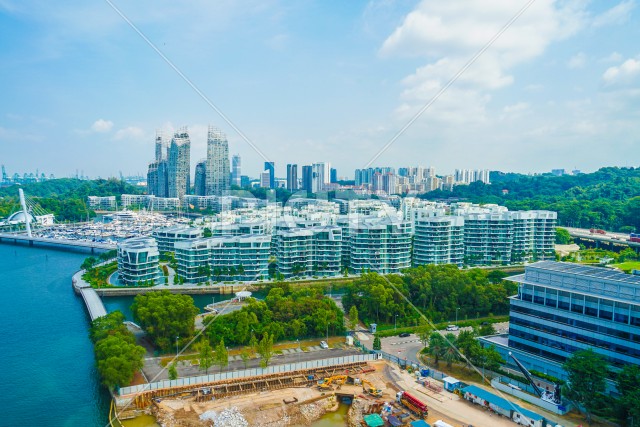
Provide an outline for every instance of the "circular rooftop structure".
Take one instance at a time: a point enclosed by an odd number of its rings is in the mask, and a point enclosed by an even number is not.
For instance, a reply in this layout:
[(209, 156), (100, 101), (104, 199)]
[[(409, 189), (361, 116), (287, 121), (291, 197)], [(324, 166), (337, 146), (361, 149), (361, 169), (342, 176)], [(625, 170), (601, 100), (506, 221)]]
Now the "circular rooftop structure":
[(236, 298), (240, 301), (251, 297), (252, 296), (252, 292), (248, 291), (240, 291), (235, 293)]
[[(23, 211), (18, 211), (14, 213), (6, 220), (10, 222), (12, 221), (25, 223), (25, 215)], [(32, 214), (28, 214), (30, 218), (30, 223), (34, 223), (35, 219)]]

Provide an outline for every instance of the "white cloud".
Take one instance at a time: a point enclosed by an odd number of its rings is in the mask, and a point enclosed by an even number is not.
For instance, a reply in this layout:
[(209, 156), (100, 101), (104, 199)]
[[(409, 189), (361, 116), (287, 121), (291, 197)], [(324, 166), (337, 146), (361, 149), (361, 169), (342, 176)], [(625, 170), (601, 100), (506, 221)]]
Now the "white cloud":
[(600, 62), (618, 62), (622, 60), (623, 56), (619, 53), (615, 51), (609, 55), (600, 59)]
[[(383, 43), (379, 51), (382, 57), (403, 56), (424, 57), (428, 62), (402, 81), (405, 88), (402, 93), (404, 104), (400, 107), (399, 112), (415, 111), (431, 98), (481, 49), (521, 10), (526, 1), (498, 0), (468, 0), (453, 2), (445, 2), (438, 0), (422, 0), (418, 5)], [(473, 112), (474, 118), (483, 117), (485, 108), (491, 98), (488, 92), (511, 85), (515, 78), (509, 73), (513, 67), (539, 57), (552, 42), (569, 37), (586, 25), (586, 14), (581, 6), (576, 8), (572, 2), (559, 4), (553, 0), (539, 0), (531, 5), (456, 81), (446, 92), (457, 90), (458, 97), (442, 96), (428, 113), (430, 117), (437, 117), (437, 110), (447, 108), (443, 104), (445, 99), (451, 102), (450, 108)], [(453, 117), (455, 115), (446, 114), (440, 118)], [(460, 112), (459, 116), (471, 117)]]
[(601, 14), (594, 17), (592, 22), (592, 26), (597, 28), (599, 27), (611, 25), (618, 25), (622, 24), (628, 20), (635, 6), (635, 0), (625, 0)]
[(91, 130), (95, 132), (102, 133), (108, 132), (113, 128), (114, 124), (113, 122), (109, 120), (99, 119), (92, 124), (91, 129)]
[(620, 66), (613, 66), (607, 69), (603, 75), (604, 84), (610, 85), (628, 83), (640, 74), (640, 60), (631, 58), (624, 61)]
[(570, 69), (574, 69), (583, 68), (586, 64), (587, 60), (587, 56), (582, 52), (580, 52), (575, 55), (571, 57), (567, 63), (567, 65)]
[(289, 41), (289, 35), (282, 33), (274, 36), (266, 40), (265, 43), (271, 49), (276, 51), (280, 51), (284, 50), (287, 46)]
[(129, 126), (118, 130), (115, 134), (114, 139), (119, 140), (135, 140), (140, 139), (144, 137), (144, 132), (141, 128), (133, 126)]

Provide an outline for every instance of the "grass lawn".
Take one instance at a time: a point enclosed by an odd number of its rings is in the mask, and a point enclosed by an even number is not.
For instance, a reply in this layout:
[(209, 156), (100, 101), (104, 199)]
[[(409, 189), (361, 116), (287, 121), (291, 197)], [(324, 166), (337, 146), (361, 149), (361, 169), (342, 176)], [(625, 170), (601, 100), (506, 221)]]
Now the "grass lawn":
[(624, 271), (628, 273), (635, 269), (640, 271), (640, 261), (629, 261), (624, 263), (616, 264), (612, 264), (612, 266)]

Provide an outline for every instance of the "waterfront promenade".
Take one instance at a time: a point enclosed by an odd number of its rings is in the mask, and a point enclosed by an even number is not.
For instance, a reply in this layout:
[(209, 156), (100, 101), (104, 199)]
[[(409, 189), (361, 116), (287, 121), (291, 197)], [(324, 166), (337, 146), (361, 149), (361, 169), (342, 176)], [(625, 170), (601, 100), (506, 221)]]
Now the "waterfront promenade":
[(85, 271), (86, 270), (80, 270), (73, 275), (72, 282), (74, 290), (77, 294), (81, 295), (84, 301), (90, 317), (92, 321), (107, 314), (106, 310), (100, 298), (97, 293), (82, 277)]

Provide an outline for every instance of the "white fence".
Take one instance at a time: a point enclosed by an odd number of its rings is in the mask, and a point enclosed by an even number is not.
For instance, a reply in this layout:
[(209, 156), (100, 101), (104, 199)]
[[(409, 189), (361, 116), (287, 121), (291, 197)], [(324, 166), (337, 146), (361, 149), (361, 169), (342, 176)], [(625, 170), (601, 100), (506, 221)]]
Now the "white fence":
[(356, 355), (317, 360), (290, 364), (277, 365), (264, 368), (256, 368), (192, 377), (179, 378), (175, 380), (167, 380), (127, 387), (121, 387), (118, 393), (120, 397), (131, 394), (140, 393), (146, 391), (174, 387), (204, 384), (224, 380), (280, 373), (284, 373), (298, 370), (315, 369), (351, 363), (372, 361), (377, 357), (371, 353), (364, 355)]

